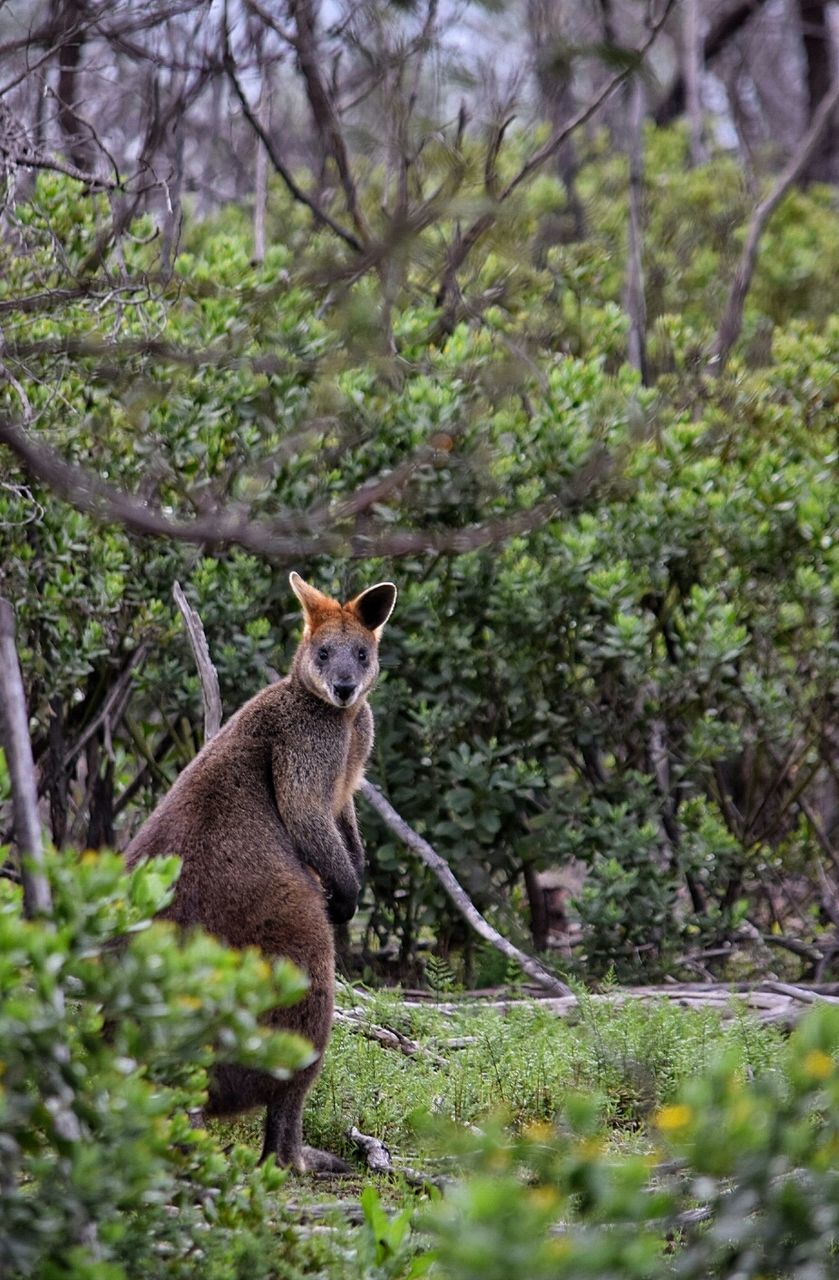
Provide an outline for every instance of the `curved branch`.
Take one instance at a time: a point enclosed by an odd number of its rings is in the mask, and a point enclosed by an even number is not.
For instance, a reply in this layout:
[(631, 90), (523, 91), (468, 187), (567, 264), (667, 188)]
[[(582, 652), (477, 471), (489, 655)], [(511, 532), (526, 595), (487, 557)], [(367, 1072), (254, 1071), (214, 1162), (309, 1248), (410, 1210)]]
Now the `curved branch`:
[[(250, 552), (273, 559), (340, 553), (356, 558), (424, 554), (458, 554), (495, 544), (538, 528), (562, 512), (578, 505), (613, 467), (608, 455), (596, 453), (579, 468), (564, 491), (535, 505), (478, 525), (435, 531), (392, 528), (340, 529), (341, 508), (289, 513), (268, 523), (253, 520), (240, 508), (222, 508), (183, 522), (149, 506), (145, 502), (102, 481), (99, 477), (61, 458), (57, 453), (37, 443), (16, 424), (0, 419), (0, 443), (8, 446), (24, 464), (31, 475), (77, 509), (103, 522), (121, 525), (133, 533), (212, 547), (237, 545)], [(363, 487), (355, 497), (363, 509), (369, 494)]]

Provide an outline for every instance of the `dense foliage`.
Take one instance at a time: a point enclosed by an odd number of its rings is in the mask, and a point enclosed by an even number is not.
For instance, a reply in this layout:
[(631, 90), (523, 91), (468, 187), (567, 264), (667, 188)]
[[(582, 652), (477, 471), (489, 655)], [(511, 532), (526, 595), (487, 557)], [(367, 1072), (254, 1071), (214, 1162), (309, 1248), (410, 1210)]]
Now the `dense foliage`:
[[(424, 255), (434, 253), (434, 226), (411, 243), (390, 313), (396, 355), (378, 346), (381, 297), (370, 277), (330, 293), (327, 272), (341, 269), (326, 233), (312, 237), (300, 208), (273, 193), (273, 245), (261, 266), (249, 261), (249, 232), (239, 210), (188, 228), (171, 278), (157, 274), (156, 246), (142, 220), (122, 244), (120, 272), (39, 306), (16, 309), (15, 300), (83, 279), (105, 205), (65, 178), (41, 177), (3, 249), (4, 358), (18, 381), (1, 391), (9, 411), (20, 413), (22, 390), (38, 437), (164, 512), (186, 518), (223, 499), (304, 539), (311, 509), (336, 510), (333, 544), (315, 558), (252, 556), (233, 546), (210, 554), (173, 542), (144, 540), (82, 514), (37, 486), (4, 453), (0, 502), (0, 586), (17, 604), (36, 746), (56, 844), (120, 844), (200, 743), (198, 680), (170, 598), (173, 579), (183, 580), (206, 625), (228, 712), (288, 662), (298, 625), (285, 575), (292, 565), (336, 592), (388, 575), (400, 584), (400, 602), (386, 637), (373, 776), (450, 862), (481, 906), (521, 933), (523, 872), (579, 857), (588, 873), (576, 907), (583, 930), (571, 961), (587, 974), (660, 974), (683, 952), (728, 938), (746, 916), (761, 929), (820, 929), (817, 866), (825, 851), (800, 795), (829, 841), (835, 812), (837, 642), (833, 622), (838, 573), (836, 466), (839, 243), (831, 195), (823, 188), (790, 195), (769, 228), (747, 310), (742, 346), (722, 377), (708, 375), (704, 362), (751, 199), (733, 161), (687, 171), (681, 132), (648, 136), (647, 270), (650, 386), (624, 364), (625, 163), (594, 142), (577, 181), (586, 202), (587, 238), (569, 243), (546, 234), (565, 197), (559, 184), (544, 176), (475, 254), (472, 285), (492, 301), (446, 336), (421, 288)], [(439, 890), (365, 814), (370, 856), (365, 941), (368, 954), (395, 938), (404, 972), (429, 936), (445, 952), (463, 938)], [(347, 563), (346, 546), (364, 547), (367, 525), (349, 501), (372, 476), (385, 482), (375, 506), (377, 526), (430, 534), (520, 516), (548, 501), (554, 517), (490, 549)], [(809, 877), (803, 897), (785, 895), (791, 874)]]

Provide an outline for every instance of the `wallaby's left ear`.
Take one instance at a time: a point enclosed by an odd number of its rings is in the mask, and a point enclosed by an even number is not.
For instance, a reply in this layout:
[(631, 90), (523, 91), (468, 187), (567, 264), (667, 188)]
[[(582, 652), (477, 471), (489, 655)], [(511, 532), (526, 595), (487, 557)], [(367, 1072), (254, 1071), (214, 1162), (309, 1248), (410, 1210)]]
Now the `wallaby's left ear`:
[(384, 625), (390, 616), (397, 598), (397, 589), (393, 583), (383, 582), (370, 587), (344, 606), (353, 612), (362, 624), (379, 638)]

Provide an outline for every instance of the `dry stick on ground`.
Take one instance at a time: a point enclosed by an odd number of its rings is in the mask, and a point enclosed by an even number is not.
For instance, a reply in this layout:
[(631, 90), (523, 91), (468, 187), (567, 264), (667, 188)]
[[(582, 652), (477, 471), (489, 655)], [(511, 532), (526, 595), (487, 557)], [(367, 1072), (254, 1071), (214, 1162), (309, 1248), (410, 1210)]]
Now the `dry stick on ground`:
[(204, 706), (204, 741), (208, 742), (220, 729), (222, 718), (222, 706), (217, 671), (211, 659), (204, 629), (198, 612), (191, 608), (178, 581), (173, 584), (173, 596), (185, 622), (189, 640), (198, 669)]
[(384, 1048), (399, 1052), (409, 1058), (419, 1055), (446, 1069), (449, 1065), (447, 1060), (418, 1042), (410, 1039), (397, 1030), (381, 1025), (371, 1023), (357, 1013), (336, 1009), (333, 1020), (349, 1026), (366, 1038), (379, 1044)]
[(719, 375), (723, 371), (729, 354), (741, 331), (745, 301), (750, 287), (757, 260), (759, 243), (771, 216), (790, 188), (803, 173), (816, 150), (839, 102), (839, 75), (832, 87), (822, 100), (812, 122), (769, 195), (757, 207), (753, 215), (722, 318), (714, 341), (707, 372)]
[(433, 872), (463, 916), (478, 934), (519, 967), (540, 986), (557, 996), (568, 997), (573, 995), (571, 989), (542, 966), (538, 961), (522, 952), (493, 928), (478, 911), (444, 860), (423, 837), (414, 831), (373, 784), (365, 780), (360, 787), (361, 793), (381, 817), (392, 832)]
[(383, 1141), (373, 1136), (362, 1133), (356, 1126), (352, 1126), (347, 1135), (353, 1143), (364, 1152), (367, 1165), (371, 1172), (379, 1174), (394, 1174), (402, 1177), (409, 1185), (423, 1187), (430, 1185), (442, 1188), (452, 1182), (451, 1178), (436, 1176), (429, 1176), (407, 1166), (393, 1166), (389, 1150)]

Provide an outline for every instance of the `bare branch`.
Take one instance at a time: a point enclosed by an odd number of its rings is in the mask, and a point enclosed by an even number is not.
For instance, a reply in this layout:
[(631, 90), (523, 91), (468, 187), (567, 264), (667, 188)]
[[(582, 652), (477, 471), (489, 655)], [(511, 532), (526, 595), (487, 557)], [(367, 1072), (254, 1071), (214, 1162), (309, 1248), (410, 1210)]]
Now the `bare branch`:
[(638, 66), (653, 45), (671, 13), (676, 0), (667, 0), (662, 15), (652, 24), (645, 40), (625, 67), (611, 78), (600, 92), (565, 125), (555, 130), (544, 144), (534, 152), (499, 194), (494, 208), (477, 217), (467, 230), (455, 240), (448, 254), (443, 274), (443, 283), (437, 297), (438, 305), (444, 305), (447, 295), (454, 286), (456, 274), (476, 244), (496, 222), (502, 205), (524, 183), (553, 156), (557, 153), (570, 136), (596, 114), (626, 80), (637, 71)]
[(815, 153), (839, 103), (839, 76), (826, 94), (813, 118), (812, 122), (768, 196), (757, 207), (753, 215), (722, 318), (714, 342), (709, 360), (708, 372), (718, 375), (724, 370), (731, 349), (741, 333), (744, 306), (756, 265), (760, 240), (772, 215), (791, 187), (804, 171)]
[(207, 743), (220, 729), (222, 718), (222, 704), (217, 671), (211, 659), (202, 621), (197, 611), (191, 608), (178, 581), (173, 584), (173, 596), (184, 620), (200, 679), (204, 708), (204, 739)]
[(346, 145), (330, 93), (321, 72), (322, 58), (318, 47), (315, 12), (312, 0), (289, 0), (289, 11), (295, 23), (295, 47), (298, 65), (305, 82), (311, 111), (325, 149), (335, 162), (351, 218), (361, 241), (365, 243), (369, 240), (369, 230), (360, 205)]
[(246, 118), (267, 152), (273, 166), (294, 199), (306, 206), (312, 213), (319, 224), (328, 227), (356, 252), (362, 252), (363, 246), (354, 234), (342, 226), (308, 194), (298, 184), (280, 156), (273, 142), (249, 102), (238, 77), (230, 45), (228, 28), (225, 24), (224, 35), (225, 40), (224, 66)]
[(460, 912), (475, 931), (500, 952), (515, 963), (530, 977), (546, 990), (557, 996), (566, 997), (574, 995), (569, 987), (543, 967), (538, 961), (522, 952), (494, 929), (478, 911), (444, 860), (423, 837), (414, 831), (372, 783), (363, 781), (360, 791), (394, 834), (432, 871)]
[(11, 781), (15, 835), (24, 894), (24, 910), (28, 917), (51, 914), (52, 904), (49, 885), (43, 870), (43, 854), (35, 775), (24, 690), (15, 644), (15, 617), (11, 604), (0, 596), (0, 708), (6, 761)]

